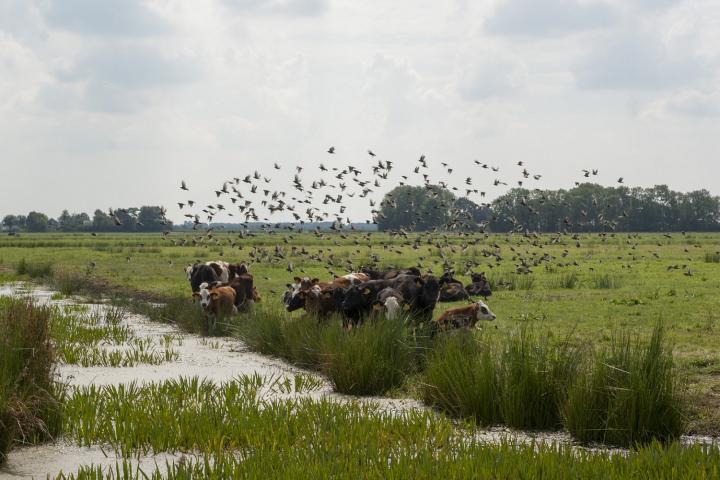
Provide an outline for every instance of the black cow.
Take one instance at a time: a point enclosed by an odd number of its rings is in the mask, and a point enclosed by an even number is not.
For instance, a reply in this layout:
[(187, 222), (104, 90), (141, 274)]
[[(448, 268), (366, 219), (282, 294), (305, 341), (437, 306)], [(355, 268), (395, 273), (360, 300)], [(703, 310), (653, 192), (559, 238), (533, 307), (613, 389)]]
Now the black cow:
[(439, 281), (436, 277), (429, 275), (425, 277), (420, 277), (412, 275), (400, 275), (388, 281), (389, 285), (398, 290), (403, 297), (405, 302), (410, 306), (410, 314), (419, 322), (426, 322), (432, 320), (432, 315), (440, 293), (440, 285)]
[(379, 292), (387, 287), (388, 281), (383, 279), (371, 280), (352, 286), (345, 290), (337, 289), (335, 295), (338, 301), (342, 294), (342, 299), (339, 303), (341, 312), (345, 318), (355, 325), (360, 323), (364, 317), (371, 313), (373, 304)]
[(254, 289), (254, 280), (253, 276), (247, 273), (244, 273), (239, 275), (235, 275), (231, 280), (229, 284), (236, 292), (235, 301), (235, 305), (239, 311), (248, 310), (253, 306), (257, 297), (257, 293)]
[(438, 279), (441, 286), (438, 302), (450, 302), (470, 299), (469, 296), (461, 282), (453, 277), (454, 271), (447, 271)]
[(446, 283), (441, 286), (438, 302), (451, 302), (465, 300), (469, 300), (469, 295), (465, 288), (462, 284), (456, 283)]
[(486, 298), (492, 295), (489, 283), (484, 273), (470, 273), (472, 283), (466, 286), (466, 290), (469, 295), (476, 296), (482, 296)]
[(192, 266), (188, 273), (188, 275), (191, 287), (193, 293), (198, 292), (202, 283), (207, 282), (209, 285), (220, 281), (220, 278), (215, 270), (210, 265), (199, 263)]
[(374, 270), (367, 267), (361, 267), (361, 272), (369, 276), (369, 278), (373, 280), (384, 279), (392, 279), (400, 275), (407, 275), (420, 276), (421, 272), (418, 268), (414, 267), (407, 268), (403, 269), (391, 269), (383, 271)]

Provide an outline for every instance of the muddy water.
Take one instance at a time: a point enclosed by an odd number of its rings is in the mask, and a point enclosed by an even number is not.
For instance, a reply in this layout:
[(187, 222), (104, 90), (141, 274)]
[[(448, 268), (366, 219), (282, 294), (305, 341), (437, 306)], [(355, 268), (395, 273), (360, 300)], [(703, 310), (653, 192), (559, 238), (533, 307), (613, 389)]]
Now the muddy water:
[[(249, 351), (243, 343), (231, 338), (206, 338), (182, 332), (174, 326), (152, 322), (140, 315), (128, 315), (123, 322), (133, 330), (135, 337), (152, 339), (156, 345), (166, 336), (173, 335), (172, 349), (179, 354), (178, 360), (157, 365), (139, 365), (132, 367), (82, 367), (75, 365), (60, 365), (58, 370), (61, 380), (71, 385), (102, 385), (135, 382), (157, 382), (172, 378), (196, 376), (217, 382), (228, 381), (241, 374), (255, 374), (274, 379), (294, 378), (298, 374), (313, 375), (318, 381), (320, 388), (301, 394), (314, 398), (328, 398), (342, 402), (366, 402), (375, 404), (383, 411), (396, 412), (427, 408), (415, 399), (392, 399), (381, 397), (353, 397), (332, 392), (332, 387), (326, 379), (312, 372), (305, 371), (284, 362)], [(118, 458), (110, 451), (105, 452), (98, 446), (86, 448), (67, 444), (60, 439), (54, 444), (16, 448), (10, 453), (7, 464), (0, 470), (0, 478), (40, 478), (53, 477), (62, 471), (66, 473), (76, 471), (78, 466), (87, 464), (114, 466)], [(525, 443), (537, 442), (573, 444), (572, 439), (565, 433), (527, 433), (500, 427), (476, 431), (475, 436), (478, 441), (486, 443), (498, 443), (503, 440)], [(52, 299), (53, 291), (24, 284), (0, 284), (0, 296), (15, 295), (28, 295), (40, 303), (55, 305), (75, 305), (84, 302), (80, 299)], [(163, 468), (166, 462), (180, 459), (182, 455), (160, 454), (140, 457), (133, 462), (147, 472), (157, 465)], [(683, 437), (683, 443), (715, 443), (716, 439), (704, 437)], [(287, 394), (271, 391), (270, 398), (286, 398)], [(102, 310), (107, 306), (100, 304), (87, 304), (88, 308)]]

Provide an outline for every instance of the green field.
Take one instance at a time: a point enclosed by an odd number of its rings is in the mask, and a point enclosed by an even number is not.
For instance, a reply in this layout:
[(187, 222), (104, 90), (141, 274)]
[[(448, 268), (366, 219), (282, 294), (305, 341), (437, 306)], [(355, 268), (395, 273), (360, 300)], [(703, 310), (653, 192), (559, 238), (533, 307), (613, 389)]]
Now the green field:
[[(154, 234), (31, 234), (0, 237), (0, 281), (26, 279), (49, 283), (62, 292), (113, 296), (155, 319), (174, 322), (186, 330), (199, 331), (197, 307), (188, 308), (190, 293), (183, 267), (197, 260), (219, 259), (248, 263), (263, 300), (252, 315), (242, 315), (219, 333), (237, 334), (260, 352), (284, 358), (327, 375), (338, 392), (416, 397), (454, 416), (474, 418), (480, 424), (504, 423), (522, 428), (555, 429), (571, 413), (584, 421), (584, 399), (576, 393), (575, 412), (559, 407), (552, 401), (534, 407), (535, 418), (525, 404), (537, 391), (564, 397), (571, 376), (598, 375), (598, 371), (572, 367), (583, 351), (586, 365), (591, 351), (612, 355), (622, 338), (646, 344), (659, 322), (671, 347), (676, 371), (688, 407), (685, 433), (720, 434), (720, 297), (719, 234), (576, 235), (527, 237), (520, 235), (410, 235), (406, 238), (377, 234), (292, 234), (264, 234), (240, 239), (237, 234), (222, 232), (208, 239), (175, 232), (166, 239)], [(494, 287), (488, 303), (499, 319), (473, 332), (480, 349), (450, 335), (448, 344), (433, 346), (407, 329), (381, 322), (345, 336), (334, 320), (324, 326), (298, 312), (291, 315), (282, 311), (280, 297), (291, 277), (302, 274), (326, 279), (371, 263), (373, 257), (379, 266), (415, 266), (441, 274), (444, 267), (453, 268), (464, 282), (468, 271), (485, 271)], [(172, 361), (173, 350), (167, 345), (162, 358), (144, 357), (144, 348), (113, 319), (99, 319), (80, 311), (53, 318), (49, 327), (61, 361), (83, 365), (125, 366), (125, 359), (106, 357), (93, 342), (124, 342), (134, 347), (132, 364)], [(556, 462), (558, 476), (579, 468), (594, 472), (639, 468), (649, 451), (641, 451), (626, 466), (607, 459), (589, 459), (587, 464), (569, 461), (568, 452), (539, 452), (538, 462)], [(494, 394), (469, 369), (459, 392), (442, 382), (462, 368), (468, 355), (477, 355), (473, 368), (494, 370), (503, 400), (490, 408)], [(80, 436), (74, 416), (85, 415), (75, 406), (87, 392), (76, 391), (69, 396), (65, 435)], [(125, 447), (131, 438), (107, 437), (93, 429), (81, 443), (109, 442), (127, 454), (148, 446)], [(434, 384), (453, 392), (462, 406), (449, 402), (427, 387), (434, 378)], [(241, 467), (234, 459), (214, 451), (211, 455), (233, 473)], [(210, 439), (195, 445), (209, 455), (218, 441)], [(482, 447), (468, 445), (458, 455), (482, 455)], [(682, 464), (699, 452), (667, 454)], [(145, 300), (166, 301), (168, 306), (160, 311), (146, 306)], [(283, 455), (258, 459), (274, 466), (285, 461)], [(459, 460), (437, 468), (476, 468)], [(504, 454), (520, 458), (530, 451), (513, 447)], [(409, 430), (428, 419), (402, 419)], [(302, 407), (322, 410), (312, 415), (335, 415), (322, 406)], [(189, 439), (184, 437), (166, 447), (173, 451)], [(331, 467), (314, 458), (320, 473)], [(454, 304), (437, 304), (436, 315)], [(598, 357), (597, 366), (612, 361)], [(100, 420), (84, 419), (83, 427)], [(247, 445), (261, 448), (263, 440)], [(504, 368), (506, 361), (521, 366)], [(541, 374), (545, 369), (554, 369), (552, 375)], [(114, 425), (118, 418), (102, 420)]]
[[(464, 273), (469, 269), (485, 272), (495, 287), (489, 304), (498, 317), (497, 334), (528, 321), (548, 336), (560, 338), (569, 335), (596, 344), (608, 343), (619, 329), (629, 329), (646, 337), (659, 318), (665, 322), (678, 364), (688, 382), (695, 413), (691, 423), (691, 432), (720, 433), (720, 264), (712, 261), (720, 248), (720, 234), (674, 233), (671, 239), (661, 234), (615, 235), (580, 234), (576, 237), (547, 235), (536, 238), (501, 234), (467, 237), (449, 235), (421, 236), (423, 242), (413, 248), (414, 238), (392, 238), (385, 234), (327, 235), (322, 239), (313, 234), (264, 234), (240, 240), (236, 233), (216, 233), (210, 240), (174, 232), (167, 240), (156, 234), (29, 234), (0, 238), (0, 279), (16, 279), (16, 265), (24, 259), (33, 264), (50, 263), (57, 277), (67, 272), (78, 273), (106, 291), (159, 298), (190, 295), (183, 268), (196, 260), (223, 259), (233, 262), (248, 262), (265, 304), (277, 304), (285, 286), (295, 274), (331, 278), (330, 271), (340, 274), (370, 262), (371, 256), (378, 255), (381, 265), (411, 266), (419, 263), (439, 274), (447, 260), (462, 281), (470, 281)], [(522, 256), (533, 272), (524, 276), (514, 273)], [(283, 248), (284, 260), (272, 255), (277, 244)], [(535, 266), (530, 262), (543, 256), (552, 259)], [(174, 246), (171, 241), (179, 243), (186, 238), (188, 246)], [(288, 261), (294, 264), (294, 273), (287, 272)], [(435, 314), (452, 304), (439, 304)], [(484, 255), (487, 251), (502, 258)], [(333, 265), (327, 265), (331, 253)]]

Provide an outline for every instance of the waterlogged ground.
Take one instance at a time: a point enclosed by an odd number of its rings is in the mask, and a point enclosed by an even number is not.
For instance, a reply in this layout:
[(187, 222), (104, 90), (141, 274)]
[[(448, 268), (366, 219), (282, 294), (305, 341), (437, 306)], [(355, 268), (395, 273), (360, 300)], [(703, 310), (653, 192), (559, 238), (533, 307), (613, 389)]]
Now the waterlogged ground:
[[(263, 378), (262, 398), (269, 400), (281, 400), (290, 397), (307, 397), (315, 400), (330, 399), (334, 402), (348, 402), (369, 403), (386, 412), (399, 412), (426, 409), (418, 402), (411, 399), (394, 399), (375, 397), (356, 398), (333, 393), (331, 385), (319, 375), (299, 369), (284, 362), (248, 351), (241, 342), (228, 338), (206, 338), (182, 332), (173, 326), (151, 322), (142, 316), (124, 313), (118, 327), (129, 330), (125, 342), (103, 342), (94, 348), (99, 350), (120, 351), (132, 349), (132, 345), (143, 344), (143, 354), (152, 360), (145, 362), (141, 356), (127, 366), (83, 366), (76, 364), (61, 364), (57, 370), (61, 380), (73, 387), (155, 383), (182, 377), (199, 377), (218, 384), (236, 379), (240, 376), (258, 376)], [(84, 447), (59, 439), (54, 444), (17, 448), (11, 452), (7, 463), (0, 471), (0, 478), (52, 477), (62, 472), (75, 472), (78, 466), (91, 464), (108, 468), (115, 467), (118, 458), (113, 449), (96, 445)], [(66, 310), (101, 315), (114, 307), (102, 304), (83, 304), (80, 299), (63, 299), (51, 291), (25, 284), (14, 283), (0, 286), (0, 295), (28, 295), (40, 303), (54, 305)], [(507, 440), (520, 443), (573, 444), (566, 433), (533, 433), (519, 432), (504, 428), (476, 430), (473, 436), (481, 443), (496, 444)], [(193, 458), (192, 454), (163, 454), (154, 455), (134, 455), (133, 464), (147, 472), (159, 467), (161, 472), (168, 463), (184, 462)], [(705, 437), (685, 437), (683, 443), (712, 443), (714, 439)], [(304, 384), (303, 388), (294, 388), (300, 380)]]
[[(136, 338), (146, 339), (157, 348), (169, 344), (171, 350), (177, 354), (177, 359), (155, 365), (142, 363), (127, 367), (88, 366), (61, 364), (57, 370), (61, 380), (71, 386), (106, 385), (158, 382), (165, 380), (196, 376), (217, 383), (231, 380), (241, 375), (258, 375), (264, 378), (269, 387), (261, 394), (269, 400), (301, 395), (316, 399), (329, 398), (339, 401), (371, 402), (380, 406), (381, 410), (390, 411), (425, 408), (415, 400), (372, 397), (358, 399), (333, 393), (330, 384), (321, 377), (283, 362), (251, 352), (239, 341), (229, 338), (206, 338), (182, 332), (173, 326), (151, 322), (141, 315), (127, 314), (122, 323), (130, 328)], [(96, 446), (85, 448), (68, 444), (60, 440), (56, 444), (19, 448), (11, 452), (7, 463), (0, 471), (0, 477), (30, 477), (43, 478), (75, 470), (80, 464), (88, 464), (114, 466), (117, 459), (113, 451)], [(28, 284), (12, 283), (0, 286), (0, 296), (29, 296), (39, 303), (74, 308), (102, 313), (109, 306), (101, 304), (85, 304), (79, 299), (58, 298), (55, 292)], [(162, 467), (168, 461), (179, 460), (183, 455), (140, 456), (139, 465), (146, 471), (156, 463)], [(315, 383), (311, 389), (306, 389), (299, 393), (293, 389), (272, 388), (273, 385), (293, 384), (298, 376), (311, 377)], [(101, 347), (110, 350), (123, 349), (122, 345), (108, 345)]]

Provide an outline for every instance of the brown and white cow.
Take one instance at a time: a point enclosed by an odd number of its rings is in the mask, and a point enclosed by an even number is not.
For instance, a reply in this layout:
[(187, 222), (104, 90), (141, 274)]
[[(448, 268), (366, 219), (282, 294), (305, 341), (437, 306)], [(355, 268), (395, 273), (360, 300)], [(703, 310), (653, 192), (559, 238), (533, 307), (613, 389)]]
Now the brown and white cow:
[(464, 328), (469, 330), (473, 328), (479, 320), (483, 320), (492, 321), (496, 320), (496, 316), (483, 301), (479, 301), (467, 306), (451, 308), (444, 312), (435, 320), (440, 330), (447, 330)]
[(212, 286), (207, 283), (202, 283), (199, 288), (199, 292), (194, 292), (192, 296), (194, 300), (199, 299), (200, 304), (203, 309), (208, 326), (211, 332), (217, 319), (237, 313), (237, 309), (235, 305), (235, 290), (229, 286)]

